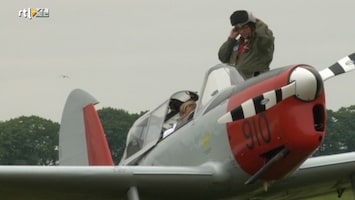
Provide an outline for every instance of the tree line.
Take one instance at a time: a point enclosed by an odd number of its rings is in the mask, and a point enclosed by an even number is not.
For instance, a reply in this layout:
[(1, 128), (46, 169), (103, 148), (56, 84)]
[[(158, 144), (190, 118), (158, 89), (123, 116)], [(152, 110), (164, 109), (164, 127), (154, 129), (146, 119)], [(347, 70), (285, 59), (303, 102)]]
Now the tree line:
[[(20, 116), (20, 117), (4, 121), (0, 121), (0, 165), (56, 165), (58, 162), (58, 135), (60, 124), (37, 116)], [(315, 152), (314, 156), (326, 155), (346, 152), (355, 151), (355, 116), (355, 105), (347, 107), (342, 107), (337, 111), (327, 110), (327, 123), (326, 136), (324, 142), (319, 149)], [(126, 140), (126, 136), (133, 122), (146, 112), (129, 114), (126, 110), (108, 107), (97, 110), (102, 123), (114, 162), (118, 164), (124, 151)]]

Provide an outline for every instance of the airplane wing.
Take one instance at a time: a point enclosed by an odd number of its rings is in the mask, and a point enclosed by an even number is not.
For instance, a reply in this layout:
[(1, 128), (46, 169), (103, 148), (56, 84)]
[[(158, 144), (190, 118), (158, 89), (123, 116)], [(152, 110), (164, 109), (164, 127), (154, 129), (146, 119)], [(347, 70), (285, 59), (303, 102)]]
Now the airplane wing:
[(340, 154), (316, 157), (307, 159), (299, 168), (297, 171), (285, 179), (274, 183), (270, 183), (269, 189), (267, 192), (259, 190), (250, 195), (254, 198), (280, 200), (289, 199), (287, 200), (308, 199), (327, 197), (326, 199), (338, 199), (343, 196), (343, 199), (355, 199), (353, 195), (355, 166), (355, 152), (351, 152), (349, 153), (344, 153)]
[(196, 199), (196, 197), (203, 197), (221, 178), (222, 174), (217, 171), (218, 167), (214, 165), (208, 165), (196, 167), (169, 167), (147, 166), (0, 166), (0, 199), (74, 199), (78, 200), (83, 199), (136, 199), (134, 190), (138, 190), (140, 196), (144, 199)]
[(134, 195), (137, 190), (141, 199), (219, 199), (235, 197), (239, 199), (265, 199), (282, 200), (305, 199), (318, 196), (327, 195), (336, 198), (345, 191), (352, 191), (352, 185), (355, 166), (355, 152), (342, 154), (310, 158), (293, 174), (283, 180), (271, 183), (266, 192), (260, 181), (250, 185), (237, 185), (238, 177), (229, 180), (228, 170), (216, 163), (210, 163), (202, 166), (190, 167), (144, 166), (0, 166), (0, 196), (9, 199), (122, 199), (140, 199)]

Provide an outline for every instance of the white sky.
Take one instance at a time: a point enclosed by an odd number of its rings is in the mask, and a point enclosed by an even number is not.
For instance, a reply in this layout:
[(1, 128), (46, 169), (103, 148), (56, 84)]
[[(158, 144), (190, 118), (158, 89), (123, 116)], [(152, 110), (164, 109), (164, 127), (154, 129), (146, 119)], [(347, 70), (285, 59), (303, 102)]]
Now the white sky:
[[(255, 0), (174, 0), (77, 0), (73, 1), (47, 0), (8, 0), (1, 5), (0, 58), (0, 66), (2, 70), (0, 77), (1, 104), (0, 121), (8, 120), (23, 115), (27, 116), (34, 115), (60, 122), (65, 102), (71, 90), (78, 88), (86, 90), (101, 102), (96, 108), (108, 107), (121, 108), (133, 113), (153, 109), (176, 91), (186, 89), (199, 91), (206, 71), (219, 62), (217, 56), (218, 47), (225, 41), (231, 28), (228, 18), (232, 12), (239, 9), (247, 9), (252, 11), (254, 15), (267, 23), (275, 34), (275, 53), (271, 68), (300, 63), (310, 64), (320, 70), (332, 64), (339, 59), (355, 51), (355, 33), (354, 0), (331, 1), (317, 0), (297, 0), (292, 1), (278, 0), (259, 1)], [(355, 104), (354, 81), (355, 71), (330, 80), (325, 83), (328, 109), (335, 110)], [(28, 8), (50, 8), (50, 17), (29, 19), (18, 17), (18, 10)], [(70, 79), (61, 78), (62, 74), (69, 75)]]

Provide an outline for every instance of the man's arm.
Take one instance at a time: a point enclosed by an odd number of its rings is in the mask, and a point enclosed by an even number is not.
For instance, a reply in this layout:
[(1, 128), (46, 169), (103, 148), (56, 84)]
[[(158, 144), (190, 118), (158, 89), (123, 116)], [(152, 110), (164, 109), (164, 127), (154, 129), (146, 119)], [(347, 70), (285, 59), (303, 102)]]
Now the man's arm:
[(227, 41), (225, 41), (222, 45), (219, 50), (218, 55), (219, 60), (223, 63), (229, 63), (233, 48), (236, 42), (236, 40), (232, 38), (228, 37)]

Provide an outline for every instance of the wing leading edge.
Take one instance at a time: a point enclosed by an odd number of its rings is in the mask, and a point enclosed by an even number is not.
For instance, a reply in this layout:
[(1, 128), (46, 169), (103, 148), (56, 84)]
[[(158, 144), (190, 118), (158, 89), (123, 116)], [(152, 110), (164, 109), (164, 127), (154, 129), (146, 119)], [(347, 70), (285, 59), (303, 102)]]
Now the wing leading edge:
[(202, 166), (194, 167), (169, 167), (147, 166), (0, 166), (0, 191), (3, 198), (7, 197), (11, 199), (72, 199), (126, 199), (130, 188), (135, 186), (138, 190), (139, 196), (144, 199), (194, 199), (199, 198), (210, 199), (214, 199), (218, 189), (217, 185), (225, 180), (225, 174), (219, 164), (211, 163)]
[(148, 166), (0, 166), (0, 188), (1, 196), (13, 199), (49, 199), (53, 198), (60, 199), (127, 199), (130, 188), (135, 187), (142, 199), (219, 199), (235, 197), (242, 200), (251, 199), (265, 199), (282, 200), (305, 199), (327, 195), (334, 196), (334, 200), (345, 191), (351, 191), (353, 187), (352, 183), (354, 179), (353, 175), (355, 170), (355, 152), (342, 154), (310, 158), (293, 174), (283, 180), (272, 183), (266, 192), (259, 182), (248, 186), (236, 184), (229, 174), (231, 168), (227, 168), (217, 163), (209, 163), (200, 166), (192, 167)]

